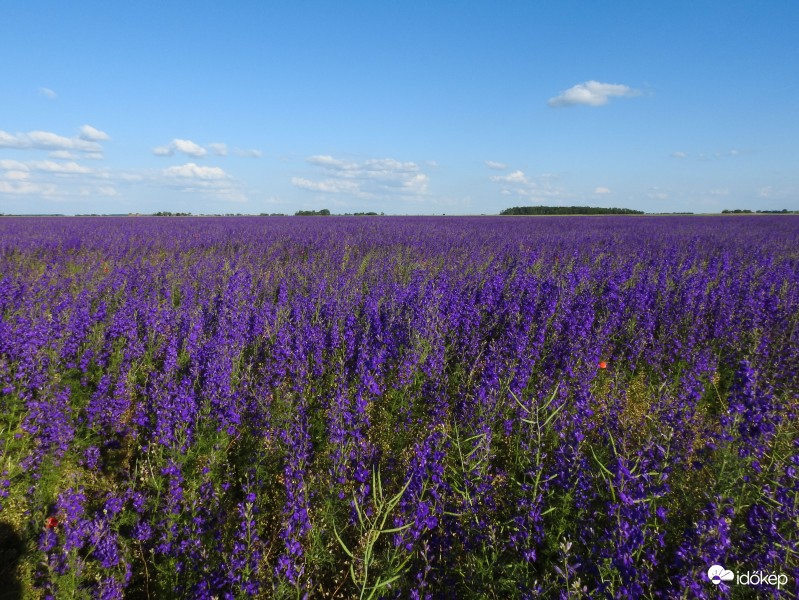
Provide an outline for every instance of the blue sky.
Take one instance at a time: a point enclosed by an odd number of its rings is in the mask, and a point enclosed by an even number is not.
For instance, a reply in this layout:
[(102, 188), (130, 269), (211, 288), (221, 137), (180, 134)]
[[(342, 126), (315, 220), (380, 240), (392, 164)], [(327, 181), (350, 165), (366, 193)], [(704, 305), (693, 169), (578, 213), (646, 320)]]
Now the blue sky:
[(799, 4), (793, 0), (754, 2), (496, 2), (442, 1), (148, 2), (48, 2), (11, 0), (4, 4), (0, 57), (0, 213), (88, 213), (182, 211), (197, 213), (292, 213), (298, 209), (328, 208), (333, 212), (377, 211), (393, 214), (491, 214), (510, 206), (543, 204), (629, 207), (647, 211), (717, 212), (724, 208), (799, 209)]

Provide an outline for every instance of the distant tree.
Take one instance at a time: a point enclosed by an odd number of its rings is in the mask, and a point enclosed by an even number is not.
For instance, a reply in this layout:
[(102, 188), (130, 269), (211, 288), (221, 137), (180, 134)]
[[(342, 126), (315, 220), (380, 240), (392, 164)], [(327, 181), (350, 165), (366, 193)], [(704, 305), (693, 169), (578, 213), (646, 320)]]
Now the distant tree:
[(525, 206), (509, 208), (501, 211), (500, 215), (586, 215), (609, 214), (619, 215), (644, 214), (643, 211), (623, 208), (611, 208), (580, 206)]

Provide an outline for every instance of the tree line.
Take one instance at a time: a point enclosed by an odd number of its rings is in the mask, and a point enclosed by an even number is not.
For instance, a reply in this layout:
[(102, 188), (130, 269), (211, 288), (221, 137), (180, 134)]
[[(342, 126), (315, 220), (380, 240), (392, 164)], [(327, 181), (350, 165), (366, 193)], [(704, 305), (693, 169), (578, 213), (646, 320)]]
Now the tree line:
[(500, 215), (586, 215), (609, 214), (619, 215), (638, 214), (644, 214), (644, 212), (636, 210), (623, 208), (611, 208), (580, 206), (524, 206), (508, 208), (500, 212)]

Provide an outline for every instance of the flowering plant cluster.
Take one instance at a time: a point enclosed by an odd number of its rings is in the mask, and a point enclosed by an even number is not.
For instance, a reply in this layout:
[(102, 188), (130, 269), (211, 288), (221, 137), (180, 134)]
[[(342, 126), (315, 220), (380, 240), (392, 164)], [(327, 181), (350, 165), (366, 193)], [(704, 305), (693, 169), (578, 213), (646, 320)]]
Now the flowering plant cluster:
[(546, 218), (338, 218), (321, 221), (289, 218), (1, 219), (0, 224), (0, 541), (18, 540), (19, 555), (0, 564), (0, 577), (32, 597), (261, 598), (714, 598), (738, 593), (727, 581), (715, 586), (706, 576), (709, 565), (739, 565), (788, 576), (782, 590), (763, 585), (756, 591), (765, 597), (797, 593), (799, 558), (799, 219), (766, 216), (755, 219), (620, 217)]

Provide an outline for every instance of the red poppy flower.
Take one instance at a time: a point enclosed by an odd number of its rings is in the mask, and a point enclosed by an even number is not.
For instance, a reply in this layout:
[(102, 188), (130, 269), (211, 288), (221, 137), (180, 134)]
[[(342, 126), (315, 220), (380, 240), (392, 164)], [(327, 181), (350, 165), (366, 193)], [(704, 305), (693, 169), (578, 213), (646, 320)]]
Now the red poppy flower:
[(57, 518), (53, 516), (49, 517), (45, 520), (45, 524), (47, 528), (54, 528), (58, 526), (59, 522)]
[(607, 362), (605, 361), (600, 361), (599, 364), (599, 368), (602, 369), (606, 369), (607, 367)]

